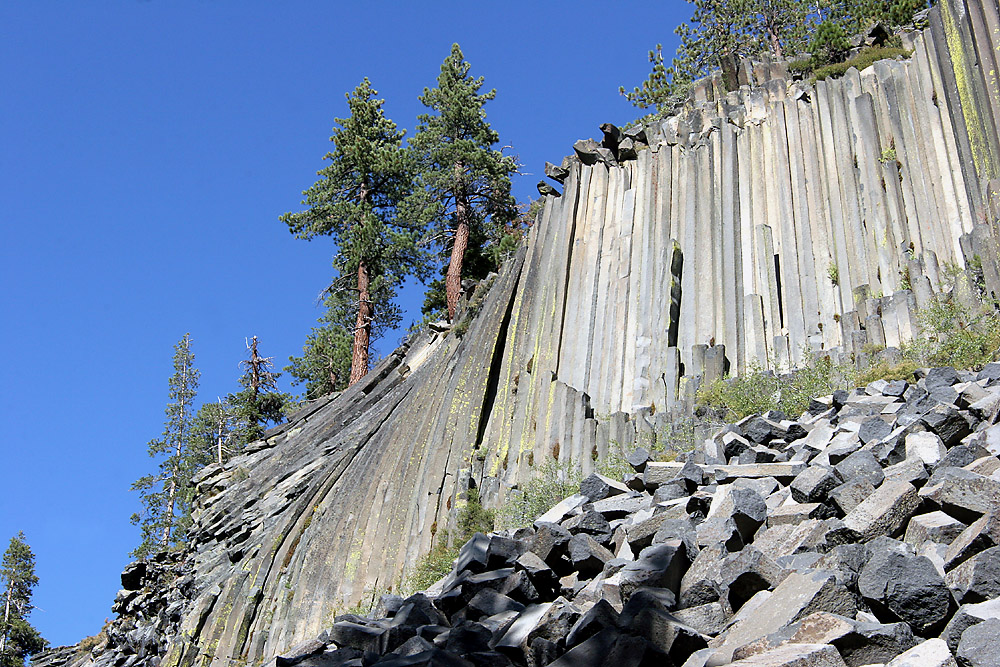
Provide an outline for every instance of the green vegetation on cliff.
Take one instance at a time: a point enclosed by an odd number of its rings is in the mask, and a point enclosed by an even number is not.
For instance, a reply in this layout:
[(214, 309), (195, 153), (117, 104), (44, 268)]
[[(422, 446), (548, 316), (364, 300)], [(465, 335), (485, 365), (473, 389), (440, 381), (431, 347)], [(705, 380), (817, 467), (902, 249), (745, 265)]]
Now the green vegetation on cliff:
[[(489, 259), (484, 253), (489, 244), (499, 244), (507, 227), (517, 218), (518, 210), (511, 192), (511, 176), (518, 170), (514, 158), (493, 147), (499, 142), (499, 135), (486, 120), (485, 103), (495, 98), (495, 88), (481, 94), (483, 77), (474, 78), (458, 44), (453, 44), (451, 52), (442, 65), (436, 88), (426, 88), (419, 101), (431, 112), (419, 116), (417, 130), (410, 143), (416, 157), (419, 173), (417, 186), (406, 205), (409, 216), (427, 226), (424, 242), (449, 258), (445, 278), (445, 303), (449, 320), (454, 320), (463, 278), (469, 276), (465, 261), (481, 262)], [(477, 246), (470, 256), (470, 246)]]
[(399, 307), (393, 302), (397, 289), (408, 274), (420, 270), (422, 259), (417, 243), (421, 232), (420, 224), (399, 215), (398, 205), (412, 193), (414, 170), (411, 154), (402, 147), (403, 132), (384, 114), (382, 102), (366, 77), (347, 97), (350, 117), (334, 119), (337, 124), (330, 139), (335, 148), (323, 157), (331, 163), (317, 173), (322, 177), (303, 193), (308, 210), (283, 215), (281, 219), (297, 237), (309, 240), (319, 236), (330, 236), (336, 245), (333, 263), (337, 275), (328, 291), (340, 295), (349, 295), (354, 324), (348, 329), (353, 337), (350, 383), (357, 381), (369, 371), (369, 351), (374, 323), (393, 327), (400, 319)]
[(0, 589), (3, 597), (0, 601), (3, 610), (0, 614), (0, 667), (23, 667), (26, 658), (46, 648), (48, 643), (26, 619), (34, 607), (31, 603), (33, 590), (38, 581), (35, 571), (34, 557), (22, 531), (11, 538), (9, 546), (3, 557), (0, 573)]
[[(653, 109), (661, 115), (686, 98), (691, 82), (720, 70), (726, 90), (738, 88), (737, 69), (741, 58), (769, 58), (776, 61), (791, 60), (790, 70), (813, 69), (839, 63), (847, 57), (851, 46), (849, 36), (861, 32), (877, 21), (889, 26), (899, 26), (910, 22), (915, 13), (928, 6), (927, 0), (895, 0), (888, 2), (871, 0), (689, 0), (693, 5), (692, 18), (674, 31), (680, 38), (680, 44), (671, 62), (667, 64), (660, 44), (648, 53), (652, 69), (646, 81), (631, 91), (621, 87), (619, 92), (640, 109)], [(810, 57), (795, 59), (803, 51), (809, 51)], [(828, 70), (823, 76), (836, 74), (836, 70)]]

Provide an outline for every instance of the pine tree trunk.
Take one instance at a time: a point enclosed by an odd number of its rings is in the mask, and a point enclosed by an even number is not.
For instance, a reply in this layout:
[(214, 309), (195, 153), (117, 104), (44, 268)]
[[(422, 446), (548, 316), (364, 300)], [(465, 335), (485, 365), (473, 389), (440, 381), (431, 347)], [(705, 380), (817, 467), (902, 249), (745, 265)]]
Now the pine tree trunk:
[(462, 270), (465, 252), (468, 246), (470, 230), (468, 220), (468, 204), (463, 197), (459, 197), (456, 206), (456, 214), (457, 224), (453, 246), (446, 278), (446, 296), (449, 321), (454, 322), (458, 303), (461, 293)]
[(363, 261), (358, 264), (357, 280), (358, 300), (358, 312), (354, 335), (350, 384), (353, 385), (367, 374), (369, 367), (369, 349), (372, 315), (372, 307), (369, 290), (369, 277), (367, 265)]
[(3, 627), (3, 631), (0, 635), (0, 656), (2, 656), (4, 652), (9, 631), (9, 624), (10, 608), (12, 592), (12, 584), (9, 583), (6, 597)]
[(768, 25), (767, 30), (769, 39), (771, 44), (772, 54), (775, 60), (777, 61), (784, 60), (783, 51), (781, 47), (780, 41), (772, 25)]
[(167, 507), (165, 511), (165, 520), (163, 534), (161, 540), (161, 547), (165, 549), (169, 546), (174, 512), (177, 487), (176, 477), (177, 473), (175, 468), (174, 475), (170, 483)]

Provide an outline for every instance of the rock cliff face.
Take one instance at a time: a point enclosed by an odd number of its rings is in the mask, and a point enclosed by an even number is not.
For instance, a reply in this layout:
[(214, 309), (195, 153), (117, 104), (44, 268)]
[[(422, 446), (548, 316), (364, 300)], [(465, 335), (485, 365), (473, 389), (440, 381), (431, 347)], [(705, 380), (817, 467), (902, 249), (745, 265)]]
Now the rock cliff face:
[[(487, 504), (497, 502), (544, 460), (569, 462), (589, 473), (613, 442), (625, 447), (688, 404), (699, 381), (746, 368), (750, 360), (784, 366), (798, 363), (807, 349), (846, 357), (871, 342), (892, 347), (914, 334), (914, 313), (941, 283), (942, 266), (981, 257), (987, 288), (998, 296), (995, 180), (1000, 174), (1000, 98), (995, 77), (1000, 16), (995, 0), (942, 0), (925, 31), (906, 36), (914, 57), (811, 85), (788, 81), (779, 65), (746, 65), (741, 90), (721, 94), (718, 80), (704, 80), (680, 114), (621, 138), (609, 127), (604, 142), (578, 142), (575, 155), (550, 172), (564, 183), (562, 195), (550, 194), (524, 248), (472, 296), (465, 335), (427, 332), (389, 356), (358, 386), (305, 408), (244, 456), (201, 473), (193, 543), (177, 586), (150, 608), (120, 608), (125, 615), (119, 648), (94, 657), (101, 664), (228, 665), (259, 663), (328, 628), (337, 612), (376, 591), (394, 586), (450, 521), (470, 484), (478, 485)], [(133, 635), (144, 649), (128, 649)]]

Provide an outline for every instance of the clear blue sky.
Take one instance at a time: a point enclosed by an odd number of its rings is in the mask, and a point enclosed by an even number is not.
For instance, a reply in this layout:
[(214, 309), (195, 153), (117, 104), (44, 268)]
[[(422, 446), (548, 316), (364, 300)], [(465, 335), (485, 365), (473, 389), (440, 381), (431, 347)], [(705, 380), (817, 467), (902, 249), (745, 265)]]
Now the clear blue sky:
[[(145, 444), (162, 432), (173, 343), (190, 331), (201, 376), (200, 401), (233, 391), (246, 336), (258, 335), (263, 353), (283, 364), (300, 346), (319, 313), (315, 299), (330, 277), (330, 242), (294, 240), (277, 216), (300, 207), (300, 192), (315, 180), (335, 116), (345, 116), (345, 94), (367, 75), (386, 101), (386, 113), (402, 127), (413, 129), (423, 87), (432, 85), (452, 42), (459, 42), (473, 68), (499, 95), (487, 107), (490, 122), (525, 164), (515, 192), (522, 201), (533, 195), (545, 160), (558, 162), (577, 138), (598, 137), (600, 122), (624, 123), (638, 115), (617, 92), (618, 84), (637, 85), (648, 72), (647, 51), (660, 40), (673, 50), (673, 27), (689, 15), (686, 2), (376, 2), (205, 0), (3, 0), (0, 4), (0, 203), (4, 227), (0, 258), (0, 552), (15, 532), (23, 529), (37, 559), (34, 623), (55, 646), (98, 632), (120, 585), (119, 575), (139, 537), (127, 519), (139, 506), (130, 482), (155, 469)], [(412, 318), (417, 315), (420, 287), (404, 296)], [(380, 344), (383, 355), (397, 344), (398, 333)]]

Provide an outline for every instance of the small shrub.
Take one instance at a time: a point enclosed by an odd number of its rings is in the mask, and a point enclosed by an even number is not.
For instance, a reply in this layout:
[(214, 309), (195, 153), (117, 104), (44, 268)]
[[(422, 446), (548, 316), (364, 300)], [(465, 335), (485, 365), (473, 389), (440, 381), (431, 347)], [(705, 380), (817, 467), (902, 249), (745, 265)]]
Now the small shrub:
[(835, 368), (828, 357), (820, 357), (800, 370), (784, 375), (778, 375), (755, 364), (742, 375), (718, 380), (699, 390), (696, 399), (699, 404), (712, 408), (727, 418), (737, 420), (752, 414), (773, 410), (779, 410), (789, 415), (799, 415), (805, 410), (813, 397), (828, 394), (832, 391), (835, 383)]
[(832, 21), (824, 21), (818, 27), (810, 44), (809, 49), (812, 54), (811, 65), (813, 69), (819, 66), (840, 61), (851, 47), (845, 30), (839, 23)]
[(879, 60), (890, 59), (901, 57), (908, 58), (913, 52), (902, 48), (886, 47), (868, 47), (855, 56), (844, 62), (836, 63), (817, 68), (814, 72), (813, 79), (817, 81), (829, 78), (842, 76), (849, 69), (853, 67), (860, 71), (862, 71)]
[(827, 274), (830, 281), (834, 286), (839, 286), (839, 268), (834, 264), (830, 264), (827, 269)]
[(856, 386), (865, 386), (877, 380), (883, 379), (888, 381), (899, 380), (913, 381), (915, 372), (918, 367), (916, 363), (910, 360), (905, 360), (899, 364), (891, 365), (884, 361), (872, 362), (869, 367), (853, 376), (852, 381)]
[(497, 527), (501, 529), (516, 528), (530, 525), (535, 519), (560, 501), (578, 491), (581, 478), (581, 472), (567, 464), (560, 464), (554, 461), (548, 461), (536, 469), (536, 475), (526, 482), (519, 493), (512, 493), (498, 510), (496, 516)]
[(882, 164), (893, 163), (897, 162), (897, 155), (893, 142), (890, 146), (882, 150), (880, 155), (879, 160)]
[(805, 58), (797, 59), (787, 63), (787, 68), (790, 73), (804, 76), (812, 72), (814, 68), (814, 61), (812, 57)]
[(449, 573), (462, 545), (478, 532), (487, 533), (493, 530), (495, 521), (495, 511), (484, 508), (477, 489), (470, 489), (465, 503), (458, 511), (456, 518), (456, 530), (452, 541), (448, 531), (441, 531), (436, 537), (431, 551), (421, 558), (405, 583), (404, 589), (412, 592), (424, 590)]
[(597, 473), (620, 482), (626, 476), (634, 472), (634, 470), (620, 451), (609, 451), (605, 457), (597, 462)]
[(460, 545), (449, 546), (447, 540), (444, 535), (440, 535), (431, 550), (417, 562), (416, 566), (409, 576), (404, 587), (406, 591), (414, 592), (424, 590), (449, 573), (460, 550)]
[(77, 656), (83, 656), (89, 654), (96, 648), (106, 643), (108, 639), (108, 635), (107, 631), (111, 623), (110, 619), (105, 619), (104, 623), (100, 632), (95, 635), (83, 638), (77, 645)]

